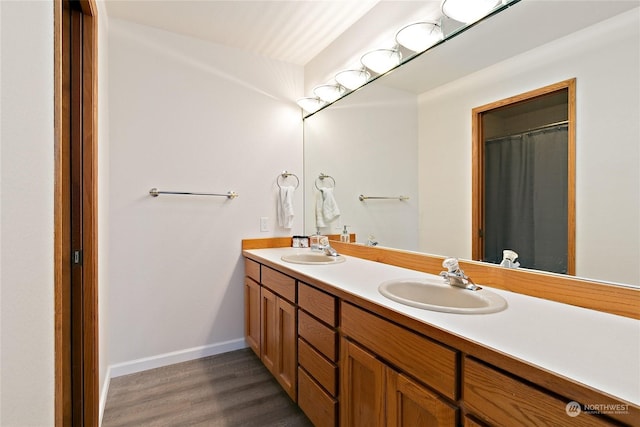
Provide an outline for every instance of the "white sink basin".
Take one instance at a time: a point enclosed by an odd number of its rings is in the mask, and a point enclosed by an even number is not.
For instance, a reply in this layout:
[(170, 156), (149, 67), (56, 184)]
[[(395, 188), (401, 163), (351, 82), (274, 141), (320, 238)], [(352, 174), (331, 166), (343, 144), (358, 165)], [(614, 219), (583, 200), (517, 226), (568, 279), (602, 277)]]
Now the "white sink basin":
[(492, 313), (504, 310), (507, 306), (506, 300), (497, 294), (488, 290), (482, 289), (475, 291), (460, 288), (449, 285), (435, 279), (402, 279), (383, 282), (379, 287), (379, 292), (384, 296), (394, 301), (407, 305), (428, 310), (452, 313), (469, 314)]
[(346, 258), (340, 255), (336, 256), (337, 257), (326, 255), (323, 253), (311, 252), (309, 253), (299, 253), (287, 255), (282, 256), (281, 259), (286, 262), (294, 263), (299, 264), (318, 265), (335, 264), (341, 263), (346, 261)]

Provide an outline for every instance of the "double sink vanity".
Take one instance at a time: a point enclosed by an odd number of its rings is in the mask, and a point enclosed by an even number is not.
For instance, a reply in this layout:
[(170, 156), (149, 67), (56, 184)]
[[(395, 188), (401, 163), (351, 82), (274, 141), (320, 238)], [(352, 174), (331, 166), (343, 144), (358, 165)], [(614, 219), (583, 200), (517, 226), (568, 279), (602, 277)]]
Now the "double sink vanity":
[[(584, 425), (640, 425), (640, 326), (637, 318), (607, 313), (501, 289), (475, 279), (482, 289), (469, 290), (445, 284), (433, 267), (442, 261), (426, 255), (336, 243), (340, 256), (331, 257), (305, 249), (286, 248), (287, 239), (243, 240), (245, 263), (245, 328), (247, 343), (315, 426), (387, 426)], [(423, 263), (424, 268), (406, 268), (408, 258), (413, 266)]]

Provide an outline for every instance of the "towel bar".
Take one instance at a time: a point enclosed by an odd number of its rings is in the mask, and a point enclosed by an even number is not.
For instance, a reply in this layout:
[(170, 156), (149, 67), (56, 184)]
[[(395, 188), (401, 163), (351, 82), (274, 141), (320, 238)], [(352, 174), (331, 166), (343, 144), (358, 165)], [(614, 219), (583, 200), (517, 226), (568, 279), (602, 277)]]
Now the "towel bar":
[(380, 200), (383, 199), (394, 200), (398, 200), (402, 201), (411, 199), (407, 196), (402, 196), (404, 195), (392, 197), (380, 196), (365, 196), (361, 194), (359, 197), (359, 200), (362, 201), (370, 199), (376, 199)]
[(210, 193), (194, 192), (188, 192), (166, 191), (161, 191), (156, 188), (149, 189), (149, 194), (153, 197), (157, 197), (161, 194), (184, 195), (188, 195), (211, 196), (219, 196), (226, 197), (229, 199), (233, 199), (239, 196), (236, 192), (230, 191), (225, 194)]

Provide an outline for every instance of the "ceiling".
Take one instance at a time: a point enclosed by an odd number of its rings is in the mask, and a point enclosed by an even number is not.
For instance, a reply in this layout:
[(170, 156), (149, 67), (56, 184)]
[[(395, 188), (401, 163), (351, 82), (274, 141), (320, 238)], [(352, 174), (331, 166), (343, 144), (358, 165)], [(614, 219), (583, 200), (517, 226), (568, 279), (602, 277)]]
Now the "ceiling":
[(105, 0), (108, 18), (118, 18), (231, 47), (250, 51), (274, 59), (303, 66), (373, 8), (381, 0), (293, 0), (285, 1), (273, 0), (251, 1), (240, 0), (230, 1), (207, 0)]

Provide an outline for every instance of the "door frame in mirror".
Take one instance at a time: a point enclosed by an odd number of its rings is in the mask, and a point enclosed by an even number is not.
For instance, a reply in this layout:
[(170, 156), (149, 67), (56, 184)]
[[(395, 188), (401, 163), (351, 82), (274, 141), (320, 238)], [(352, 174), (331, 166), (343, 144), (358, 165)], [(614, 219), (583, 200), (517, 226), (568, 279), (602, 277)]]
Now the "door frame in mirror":
[(483, 247), (484, 243), (481, 231), (484, 227), (484, 145), (483, 114), (495, 109), (515, 104), (562, 90), (568, 90), (568, 128), (567, 211), (567, 252), (567, 274), (575, 276), (575, 254), (576, 250), (575, 237), (576, 222), (575, 217), (575, 167), (576, 163), (575, 144), (576, 94), (576, 79), (573, 78), (477, 107), (472, 110), (472, 259), (481, 261), (483, 256)]

